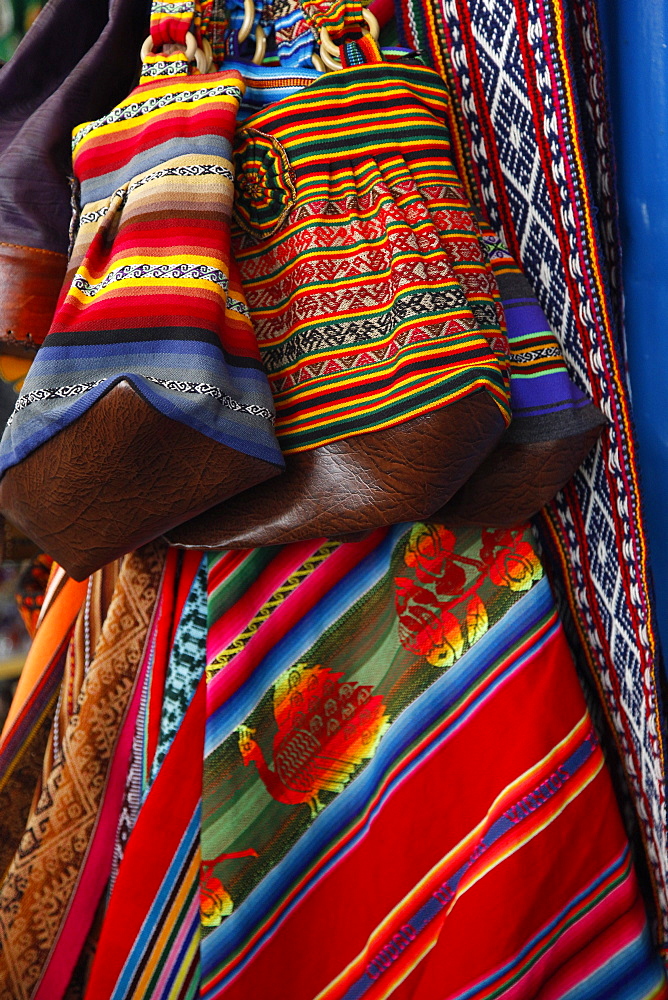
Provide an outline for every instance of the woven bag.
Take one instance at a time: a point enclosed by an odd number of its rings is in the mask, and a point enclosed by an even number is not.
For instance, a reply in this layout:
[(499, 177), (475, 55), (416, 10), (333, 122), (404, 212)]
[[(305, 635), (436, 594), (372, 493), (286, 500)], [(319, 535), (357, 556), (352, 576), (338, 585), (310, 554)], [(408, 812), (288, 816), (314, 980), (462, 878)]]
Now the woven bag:
[(229, 224), (233, 191), (231, 144), (243, 82), (238, 72), (187, 72), (193, 55), (205, 71), (207, 59), (189, 34), (194, 10), (188, 4), (155, 2), (140, 86), (108, 114), (73, 131), (73, 165), (82, 207), (68, 270), (50, 332), (37, 354), (0, 445), (0, 504), (2, 511), (77, 579), (212, 505), (281, 472), (284, 462), (273, 429), (274, 407), (230, 248)]
[(287, 463), (279, 482), (255, 487), (168, 533), (172, 543), (216, 548), (273, 544), (360, 531), (391, 523), (425, 518), (441, 507), (469, 477), (497, 441), (510, 419), (507, 359), (498, 289), (472, 212), (451, 161), (449, 135), (443, 123), (447, 94), (438, 75), (423, 66), (384, 63), (373, 40), (353, 30), (361, 25), (360, 6), (346, 2), (340, 29), (328, 21), (328, 30), (341, 41), (342, 67), (248, 118), (238, 130), (234, 150), (236, 176), (234, 249), (276, 408), (276, 432)]
[[(511, 423), (488, 454), (450, 500), (429, 518), (444, 523), (507, 526), (526, 520), (544, 506), (571, 477), (598, 438), (606, 421), (569, 376), (558, 344), (520, 268), (480, 215), (476, 213), (484, 250), (498, 284), (509, 348)], [(396, 427), (386, 436), (372, 433), (288, 458), (289, 474), (281, 480), (280, 507), (275, 494), (261, 488), (213, 509), (169, 535), (178, 544), (220, 545), (225, 544), (277, 543), (307, 531), (331, 530), (339, 526), (335, 518), (345, 515), (346, 525), (355, 536), (374, 519), (377, 524), (423, 515), (417, 503), (407, 507), (418, 486), (421, 469), (406, 463), (407, 452), (401, 450), (401, 441), (382, 440), (398, 433)], [(314, 72), (304, 67), (306, 51), (305, 22), (295, 21), (297, 3), (290, 5), (289, 34), (282, 45), (278, 21), (275, 25), (278, 55), (291, 69), (239, 65), (249, 85), (241, 112), (264, 110), (270, 94), (276, 102), (290, 85), (295, 89), (311, 84)], [(451, 439), (433, 440), (432, 464), (440, 458), (442, 471), (450, 471), (455, 454)], [(242, 163), (237, 195), (241, 225), (248, 231), (252, 213), (247, 208), (248, 175), (244, 189)], [(377, 489), (379, 465), (395, 474)], [(333, 68), (331, 45), (321, 45), (320, 56)], [(464, 418), (461, 429), (462, 443), (471, 430)], [(347, 45), (341, 54), (354, 56), (356, 46)], [(330, 24), (337, 17), (336, 6), (329, 9)], [(343, 17), (350, 14), (350, 5), (342, 4)], [(397, 428), (400, 433), (416, 429), (410, 425)], [(416, 473), (413, 482), (405, 483), (409, 471)], [(376, 2), (368, 10), (383, 13)], [(398, 497), (395, 485), (398, 481), (404, 489)], [(328, 36), (321, 29), (320, 37), (326, 44)], [(296, 37), (305, 43), (296, 50)], [(255, 116), (246, 126), (263, 120)]]

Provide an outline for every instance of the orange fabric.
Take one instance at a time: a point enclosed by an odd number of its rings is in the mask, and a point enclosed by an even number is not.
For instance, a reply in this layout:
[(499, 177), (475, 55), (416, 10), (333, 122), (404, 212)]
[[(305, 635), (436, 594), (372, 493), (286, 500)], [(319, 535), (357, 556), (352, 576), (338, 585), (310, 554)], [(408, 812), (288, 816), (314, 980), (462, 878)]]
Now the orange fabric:
[(78, 582), (68, 578), (46, 613), (37, 631), (18, 682), (17, 688), (0, 739), (0, 745), (15, 722), (57, 650), (63, 643), (68, 631), (72, 628), (86, 595), (88, 580)]

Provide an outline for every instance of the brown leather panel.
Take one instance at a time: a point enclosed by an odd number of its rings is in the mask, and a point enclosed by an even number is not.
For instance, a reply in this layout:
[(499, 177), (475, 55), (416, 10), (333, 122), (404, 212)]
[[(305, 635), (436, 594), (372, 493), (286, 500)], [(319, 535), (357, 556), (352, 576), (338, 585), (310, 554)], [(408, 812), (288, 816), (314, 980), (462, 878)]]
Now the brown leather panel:
[(26, 351), (34, 353), (48, 333), (65, 275), (67, 258), (64, 254), (5, 243), (0, 244), (0, 352), (26, 355)]
[(563, 439), (526, 444), (500, 443), (452, 499), (429, 520), (451, 526), (513, 527), (527, 520), (548, 503), (573, 475), (595, 443), (603, 427), (597, 426), (577, 435)]
[(466, 480), (500, 437), (505, 425), (499, 409), (487, 392), (479, 391), (450, 406), (382, 431), (356, 436), (309, 451), (286, 456), (287, 471), (274, 483), (263, 484), (216, 507), (168, 533), (167, 538), (174, 545), (208, 548), (236, 548), (280, 544), (313, 538), (345, 535), (405, 521), (420, 520), (439, 508)]
[(8, 470), (0, 483), (0, 509), (78, 581), (111, 560), (138, 547), (217, 502), (279, 473), (278, 467), (226, 447), (157, 412), (141, 398), (127, 382), (118, 383), (74, 423), (34, 451), (26, 460)]

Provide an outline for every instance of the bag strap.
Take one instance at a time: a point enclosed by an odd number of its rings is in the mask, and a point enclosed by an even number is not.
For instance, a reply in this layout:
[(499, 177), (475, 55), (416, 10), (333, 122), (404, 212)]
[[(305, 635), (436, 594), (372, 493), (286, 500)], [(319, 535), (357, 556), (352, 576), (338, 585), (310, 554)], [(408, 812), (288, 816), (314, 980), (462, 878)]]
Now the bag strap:
[(186, 46), (189, 34), (195, 39), (192, 29), (196, 13), (196, 0), (153, 0), (151, 8), (150, 21), (150, 35), (155, 51), (164, 45), (175, 44)]
[[(265, 28), (273, 23), (276, 36), (277, 52), (281, 65), (287, 67), (301, 67), (309, 60), (317, 71), (336, 70), (350, 66), (383, 61), (377, 42), (380, 32), (380, 25), (374, 14), (359, 0), (302, 0), (266, 0), (262, 3), (258, 0), (259, 16), (251, 19), (255, 29), (256, 52), (251, 61), (261, 64), (265, 45)], [(239, 44), (250, 32), (250, 24), (247, 31), (232, 32), (228, 42), (228, 52), (232, 59), (239, 59)], [(232, 0), (232, 23), (239, 22), (240, 0)], [(244, 10), (253, 5), (253, 0), (244, 0)], [(390, 5), (388, 9), (392, 13), (392, 0), (386, 0)]]
[(315, 31), (320, 40), (320, 58), (327, 69), (336, 69), (365, 64), (383, 62), (383, 58), (377, 41), (380, 29), (377, 19), (359, 0), (334, 0), (334, 4), (327, 0), (302, 0), (302, 6), (306, 20)]
[[(149, 35), (141, 47), (142, 67), (140, 82), (179, 75), (214, 72), (223, 60), (225, 44), (224, 36), (229, 24), (221, 0), (152, 0)], [(358, 0), (299, 0), (305, 19), (320, 42), (320, 56), (314, 53), (313, 64), (321, 71), (384, 62), (377, 40), (380, 32), (377, 18)], [(244, 27), (251, 10), (250, 24), (253, 20), (254, 6), (252, 0), (245, 0)], [(243, 34), (240, 29), (237, 44)], [(249, 25), (244, 33), (244, 38), (250, 29)]]
[(216, 70), (223, 59), (224, 33), (227, 26), (227, 19), (223, 4), (218, 0), (152, 0), (150, 19), (150, 33), (142, 45), (142, 80), (165, 76), (183, 75), (196, 73), (205, 74)]

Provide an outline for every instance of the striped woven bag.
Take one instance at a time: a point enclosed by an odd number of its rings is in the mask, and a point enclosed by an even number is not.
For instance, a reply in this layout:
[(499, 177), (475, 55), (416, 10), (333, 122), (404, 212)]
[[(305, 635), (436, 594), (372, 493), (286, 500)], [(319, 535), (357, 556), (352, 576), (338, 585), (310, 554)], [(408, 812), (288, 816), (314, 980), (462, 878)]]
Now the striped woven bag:
[[(38, 352), (0, 446), (0, 503), (4, 512), (77, 579), (204, 509), (280, 472), (284, 463), (274, 432), (274, 406), (230, 248), (230, 221), (233, 191), (231, 144), (244, 83), (237, 72), (208, 73), (210, 61), (190, 29), (198, 24), (194, 2), (154, 0), (140, 83), (128, 98), (102, 118), (74, 129), (73, 167), (82, 206), (67, 275), (50, 331)], [(200, 72), (189, 66), (195, 58)]]
[(287, 462), (279, 487), (261, 485), (176, 529), (168, 537), (177, 544), (218, 547), (270, 544), (341, 534), (429, 516), (453, 495), (494, 445), (510, 419), (506, 344), (497, 284), (481, 243), (480, 231), (455, 170), (444, 120), (447, 93), (439, 75), (419, 64), (384, 62), (373, 38), (365, 32), (360, 0), (340, 0), (327, 10), (308, 9), (313, 24), (339, 45), (342, 68), (324, 74), (309, 86), (250, 116), (237, 131), (234, 154), (236, 174), (234, 249), (276, 407), (276, 433)]

